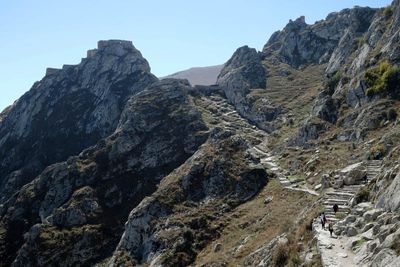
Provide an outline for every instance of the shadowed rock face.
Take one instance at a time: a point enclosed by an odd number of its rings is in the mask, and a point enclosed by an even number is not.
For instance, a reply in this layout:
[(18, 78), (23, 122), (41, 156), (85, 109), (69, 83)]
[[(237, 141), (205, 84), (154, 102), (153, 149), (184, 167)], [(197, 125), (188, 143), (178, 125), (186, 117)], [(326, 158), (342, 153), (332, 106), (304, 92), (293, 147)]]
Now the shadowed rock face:
[(198, 111), (190, 104), (187, 93), (190, 87), (186, 81), (164, 80), (131, 97), (122, 114), (120, 122), (115, 133), (75, 157), (71, 157), (68, 161), (52, 165), (7, 201), (1, 211), (0, 226), (6, 231), (0, 240), (0, 256), (6, 265), (14, 261), (13, 266), (27, 266), (91, 264), (111, 255), (121, 236), (124, 224), (129, 213), (142, 199), (155, 191), (160, 179), (179, 166), (198, 149), (208, 136), (207, 128), (202, 121)]
[(32, 88), (11, 107), (6, 112), (0, 123), (0, 203), (4, 202), (9, 196), (23, 185), (29, 182), (48, 165), (66, 159), (70, 156), (75, 155), (113, 132), (118, 124), (120, 115), (127, 101), (131, 95), (143, 90), (158, 79), (150, 73), (150, 68), (147, 62), (130, 42), (124, 41), (112, 40), (110, 41), (100, 41), (98, 49), (87, 54), (91, 57), (83, 59), (80, 64), (64, 66), (62, 70), (52, 70), (40, 81), (35, 83)]

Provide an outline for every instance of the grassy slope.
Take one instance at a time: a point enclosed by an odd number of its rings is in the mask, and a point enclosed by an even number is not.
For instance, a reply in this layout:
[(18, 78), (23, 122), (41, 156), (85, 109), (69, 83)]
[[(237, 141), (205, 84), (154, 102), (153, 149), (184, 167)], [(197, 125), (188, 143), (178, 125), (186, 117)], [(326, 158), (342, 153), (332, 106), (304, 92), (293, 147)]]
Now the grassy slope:
[[(315, 201), (316, 197), (300, 192), (289, 191), (281, 186), (277, 180), (271, 180), (267, 186), (253, 199), (241, 205), (225, 215), (219, 220), (227, 225), (218, 239), (208, 245), (198, 256), (193, 266), (200, 266), (204, 264), (227, 262), (229, 266), (236, 266), (241, 263), (245, 257), (273, 239), (275, 237), (289, 230), (297, 219), (300, 213), (306, 205)], [(214, 246), (219, 243), (223, 245), (219, 252), (214, 252)], [(270, 196), (274, 197), (271, 203), (265, 204), (264, 199)], [(234, 251), (241, 243), (247, 237), (247, 241), (243, 245), (240, 250)]]

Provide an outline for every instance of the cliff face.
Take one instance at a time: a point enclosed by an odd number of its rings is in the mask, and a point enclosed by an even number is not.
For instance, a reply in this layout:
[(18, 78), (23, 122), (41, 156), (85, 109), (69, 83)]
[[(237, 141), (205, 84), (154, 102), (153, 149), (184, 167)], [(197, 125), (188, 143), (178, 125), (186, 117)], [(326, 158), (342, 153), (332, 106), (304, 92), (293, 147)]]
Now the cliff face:
[(144, 197), (154, 192), (161, 178), (182, 164), (207, 137), (207, 129), (198, 113), (189, 102), (187, 92), (189, 86), (187, 82), (168, 80), (164, 80), (131, 97), (122, 113), (120, 122), (114, 134), (98, 142), (98, 144), (83, 151), (80, 155), (50, 166), (5, 203), (1, 210), (1, 227), (5, 232), (1, 239), (1, 253), (3, 263), (7, 265), (13, 261), (13, 266), (74, 265), (83, 262), (87, 264), (96, 262), (111, 254), (122, 233), (122, 228), (128, 214)]
[(249, 48), (247, 45), (236, 50), (231, 58), (224, 66), (218, 78), (217, 84), (222, 87), (228, 100), (233, 104), (242, 116), (257, 124), (261, 128), (268, 131), (272, 130), (266, 122), (276, 119), (279, 109), (271, 106), (266, 107), (265, 102), (262, 110), (254, 108), (256, 101), (261, 99), (256, 99), (250, 96), (251, 89), (266, 89), (266, 82), (267, 72), (262, 64), (262, 55), (253, 48)]
[(0, 128), (0, 203), (2, 203), (23, 185), (29, 182), (47, 166), (53, 163), (65, 160), (70, 156), (79, 154), (83, 149), (95, 144), (99, 140), (111, 134), (116, 128), (122, 111), (127, 101), (131, 95), (141, 91), (158, 79), (150, 73), (150, 68), (147, 62), (133, 46), (131, 42), (113, 41), (100, 41), (98, 49), (88, 53), (89, 57), (82, 60), (81, 64), (64, 66), (62, 70), (52, 70), (40, 81), (35, 83), (32, 88), (13, 105), (1, 121)]

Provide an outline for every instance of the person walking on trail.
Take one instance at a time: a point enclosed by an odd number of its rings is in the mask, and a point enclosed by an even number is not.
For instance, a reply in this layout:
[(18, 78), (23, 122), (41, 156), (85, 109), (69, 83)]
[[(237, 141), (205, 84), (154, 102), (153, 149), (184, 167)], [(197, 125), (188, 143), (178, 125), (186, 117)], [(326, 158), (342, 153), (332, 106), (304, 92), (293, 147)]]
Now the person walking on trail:
[(336, 214), (339, 208), (337, 204), (334, 204), (333, 206), (333, 210), (335, 214)]
[(330, 233), (330, 237), (333, 237), (333, 223), (330, 221), (328, 225), (328, 229)]
[(325, 230), (325, 226), (326, 218), (324, 213), (323, 212), (320, 216), (320, 220), (322, 227), (323, 230)]

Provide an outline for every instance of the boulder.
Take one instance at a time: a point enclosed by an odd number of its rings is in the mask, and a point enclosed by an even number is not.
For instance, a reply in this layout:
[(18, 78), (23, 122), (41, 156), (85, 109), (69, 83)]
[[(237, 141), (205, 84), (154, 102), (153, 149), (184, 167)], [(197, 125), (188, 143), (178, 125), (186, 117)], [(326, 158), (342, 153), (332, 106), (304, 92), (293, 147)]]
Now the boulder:
[(344, 184), (344, 180), (341, 178), (337, 179), (336, 179), (333, 185), (333, 188), (337, 189), (342, 188)]
[(397, 267), (400, 265), (398, 264), (400, 257), (398, 256), (397, 256), (396, 252), (390, 249), (383, 249), (374, 257), (371, 263), (371, 266), (376, 267), (382, 266), (389, 267)]
[(321, 177), (321, 183), (320, 183), (322, 187), (322, 189), (323, 189), (327, 188), (331, 186), (330, 182), (330, 178), (328, 174), (323, 174)]
[(357, 217), (353, 215), (351, 215), (347, 216), (344, 220), (344, 223), (347, 224), (349, 224), (355, 222), (357, 219)]
[(347, 236), (352, 237), (352, 236), (356, 236), (358, 233), (357, 229), (353, 226), (349, 226), (346, 231)]
[(375, 224), (373, 223), (368, 223), (363, 227), (362, 231), (363, 233), (369, 230), (374, 227)]
[(320, 190), (322, 188), (322, 184), (321, 183), (317, 185), (314, 187), (314, 190)]
[(344, 168), (339, 172), (343, 179), (345, 185), (352, 185), (361, 183), (366, 175), (366, 171), (362, 161), (348, 166)]
[(222, 244), (221, 243), (217, 243), (217, 245), (216, 243), (213, 250), (215, 253), (220, 251), (222, 248)]
[(397, 231), (387, 236), (383, 242), (382, 241), (381, 247), (386, 248), (392, 248), (399, 245), (400, 243), (400, 229), (397, 230)]
[(378, 216), (382, 214), (383, 210), (381, 209), (373, 209), (371, 210), (370, 210), (364, 213), (363, 217), (366, 222), (369, 222), (377, 219)]

